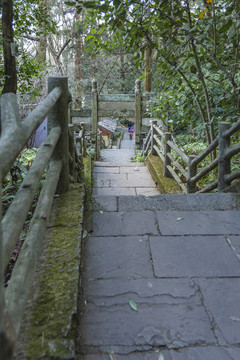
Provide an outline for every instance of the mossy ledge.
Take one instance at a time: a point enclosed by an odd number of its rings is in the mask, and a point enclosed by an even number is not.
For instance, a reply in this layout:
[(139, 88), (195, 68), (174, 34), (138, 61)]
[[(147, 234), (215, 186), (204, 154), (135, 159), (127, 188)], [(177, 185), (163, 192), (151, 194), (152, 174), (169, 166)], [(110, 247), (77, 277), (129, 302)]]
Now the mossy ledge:
[(150, 171), (155, 182), (156, 182), (159, 189), (162, 194), (175, 193), (182, 193), (182, 191), (177, 183), (174, 179), (167, 178), (163, 176), (164, 170), (164, 166), (162, 162), (158, 156), (150, 155), (146, 158), (146, 163)]
[(50, 226), (44, 242), (43, 252), (37, 268), (33, 286), (32, 295), (29, 300), (24, 321), (18, 343), (22, 344), (17, 346), (15, 359), (25, 359), (29, 360), (44, 359), (75, 359), (75, 353), (76, 320), (79, 280), (79, 274), (81, 255), (81, 243), (83, 227), (84, 195), (84, 186), (80, 184), (72, 184), (69, 190), (59, 198), (57, 206), (56, 215), (54, 223)]

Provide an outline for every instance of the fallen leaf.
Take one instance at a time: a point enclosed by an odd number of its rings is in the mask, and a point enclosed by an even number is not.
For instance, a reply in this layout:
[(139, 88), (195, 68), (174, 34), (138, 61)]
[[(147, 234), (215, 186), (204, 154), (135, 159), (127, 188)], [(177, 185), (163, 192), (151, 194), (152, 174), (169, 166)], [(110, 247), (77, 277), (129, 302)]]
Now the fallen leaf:
[(158, 357), (158, 360), (164, 360), (164, 357), (161, 352)]
[(233, 315), (229, 318), (232, 319), (234, 321), (240, 321), (240, 318), (236, 317), (238, 316)]
[(87, 237), (88, 233), (86, 229), (83, 233), (82, 239), (83, 237), (83, 239)]
[(177, 221), (184, 220), (182, 219), (184, 218), (181, 217), (177, 218)]
[(137, 305), (133, 300), (129, 300), (129, 304), (131, 308), (135, 311), (138, 311)]
[(109, 355), (110, 359), (112, 360), (116, 360), (117, 358), (117, 357), (112, 351)]

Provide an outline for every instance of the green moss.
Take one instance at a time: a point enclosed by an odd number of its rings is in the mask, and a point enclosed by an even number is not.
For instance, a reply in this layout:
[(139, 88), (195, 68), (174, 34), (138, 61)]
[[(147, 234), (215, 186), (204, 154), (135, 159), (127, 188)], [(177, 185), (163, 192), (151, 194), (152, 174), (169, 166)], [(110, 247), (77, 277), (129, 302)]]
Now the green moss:
[(91, 231), (92, 227), (92, 195), (93, 179), (92, 174), (93, 162), (91, 157), (86, 157), (83, 159), (84, 167), (85, 189), (85, 194), (84, 223), (85, 228), (87, 231)]
[(182, 191), (175, 180), (173, 179), (167, 178), (163, 176), (164, 170), (164, 165), (159, 157), (157, 156), (149, 155), (146, 161), (149, 169), (152, 175), (154, 180), (157, 184), (162, 194), (171, 193), (182, 193)]
[(81, 242), (83, 215), (83, 199), (84, 195), (83, 186), (76, 184), (71, 186), (70, 190), (60, 198), (56, 215), (56, 220), (51, 233), (51, 238), (45, 251), (44, 269), (41, 273), (41, 278), (39, 281), (39, 291), (33, 307), (31, 326), (28, 335), (28, 346), (26, 352), (26, 359), (74, 359), (75, 318), (77, 310), (77, 301), (81, 247)]

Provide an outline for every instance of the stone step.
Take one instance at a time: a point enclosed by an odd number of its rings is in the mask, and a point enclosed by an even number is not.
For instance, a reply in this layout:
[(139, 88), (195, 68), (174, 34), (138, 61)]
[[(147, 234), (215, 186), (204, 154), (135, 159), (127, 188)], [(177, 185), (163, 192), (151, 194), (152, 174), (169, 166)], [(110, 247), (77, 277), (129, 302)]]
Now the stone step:
[(231, 193), (211, 193), (209, 194), (164, 194), (153, 196), (144, 196), (140, 195), (136, 196), (125, 196), (103, 195), (97, 195), (93, 196), (94, 211), (100, 211), (100, 210), (108, 212), (114, 211), (127, 212), (134, 212), (146, 210), (167, 211), (213, 211), (240, 210), (240, 199), (239, 195)]

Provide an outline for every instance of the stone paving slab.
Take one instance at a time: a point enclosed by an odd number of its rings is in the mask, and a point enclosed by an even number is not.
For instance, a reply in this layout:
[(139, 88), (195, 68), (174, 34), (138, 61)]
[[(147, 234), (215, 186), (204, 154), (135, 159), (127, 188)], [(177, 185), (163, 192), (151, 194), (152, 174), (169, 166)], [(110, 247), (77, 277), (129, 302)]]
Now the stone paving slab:
[[(118, 156), (104, 162), (96, 162), (94, 174), (96, 179), (93, 194), (93, 231), (86, 240), (83, 275), (83, 293), (79, 337), (80, 357), (75, 360), (216, 360), (239, 360), (240, 356), (240, 226), (240, 205), (239, 198), (233, 194), (172, 194), (151, 196), (157, 192), (155, 184), (145, 187), (150, 180), (145, 166), (141, 163), (126, 163), (118, 151)], [(137, 305), (136, 312), (129, 304), (130, 299)]]
[(107, 195), (111, 196), (115, 195), (116, 196), (120, 195), (123, 196), (136, 196), (136, 189), (134, 188), (130, 188), (126, 187), (120, 188), (114, 187), (116, 188), (110, 187), (104, 187), (100, 188), (95, 187), (97, 188), (93, 188), (93, 195), (96, 196), (96, 195), (101, 196), (107, 196)]
[[(94, 197), (94, 211), (104, 210), (105, 211), (117, 211), (117, 210), (125, 212), (129, 211), (150, 210), (182, 210), (193, 211), (198, 204), (200, 210), (223, 210), (224, 205), (228, 210), (233, 209), (233, 205), (236, 200), (234, 194), (224, 194), (222, 201), (218, 194), (212, 194), (212, 197), (207, 194), (192, 194), (184, 195), (176, 194), (173, 198), (173, 195), (156, 195), (153, 197), (149, 197), (145, 195), (141, 196), (121, 196), (110, 195), (108, 191), (107, 194)], [(137, 187), (135, 191), (138, 191)], [(143, 190), (147, 192), (147, 189)], [(240, 247), (239, 249), (239, 255), (240, 253)]]
[[(124, 187), (124, 184), (126, 187), (127, 178), (127, 174), (113, 174), (113, 172), (110, 176), (109, 173), (97, 173), (99, 174), (94, 174), (94, 183), (95, 187), (111, 187), (111, 185), (114, 181), (117, 185), (118, 183), (120, 187)], [(116, 184), (115, 186), (117, 186)]]
[(85, 311), (81, 321), (84, 331), (82, 334), (82, 340), (85, 347), (94, 346), (98, 346), (100, 351), (110, 351), (112, 347), (119, 347), (123, 346), (132, 350), (142, 349), (143, 350), (152, 347), (168, 346), (169, 347), (180, 347), (196, 345), (212, 344), (216, 344), (216, 339), (212, 330), (208, 316), (203, 306), (198, 306), (188, 304), (168, 305), (170, 304), (153, 305), (149, 303), (149, 299), (142, 299), (137, 302), (138, 310), (136, 311), (132, 310), (128, 304), (110, 307), (101, 307), (101, 311), (94, 305), (88, 302), (85, 307)]
[(195, 281), (188, 279), (159, 279), (152, 277), (138, 279), (126, 278), (114, 280), (109, 279), (90, 281), (85, 285), (85, 294), (87, 301), (89, 301), (93, 304), (100, 307), (105, 306), (124, 305), (129, 302), (129, 297), (137, 303), (146, 301), (147, 303), (158, 304), (158, 305), (167, 303), (171, 305), (184, 304), (193, 304), (197, 306), (201, 305), (202, 302), (199, 296), (199, 288)]
[(96, 212), (93, 215), (93, 236), (115, 236), (138, 235), (148, 235), (146, 234), (158, 235), (158, 230), (155, 222), (155, 218), (154, 214), (150, 211), (142, 211), (135, 213), (126, 213), (120, 212), (116, 213), (112, 212), (104, 212), (103, 214)]
[(113, 195), (109, 195), (109, 193), (106, 195), (101, 195), (103, 196), (98, 195), (94, 196), (94, 194), (92, 199), (93, 207), (93, 211), (97, 212), (102, 211), (107, 211), (107, 212), (111, 211), (116, 212), (118, 208), (118, 197)]
[(134, 149), (101, 149), (100, 152), (101, 161), (104, 162), (115, 162), (117, 163), (130, 162), (135, 153)]
[(134, 167), (130, 166), (124, 166), (120, 167), (120, 173), (136, 174), (137, 175), (138, 173), (145, 174), (149, 174), (151, 176), (149, 173), (149, 171), (147, 167), (148, 166), (142, 166), (140, 165), (139, 167), (139, 164), (135, 164), (135, 166)]
[(151, 181), (156, 187), (155, 183), (152, 178), (151, 173), (150, 175), (149, 171), (142, 171), (145, 168), (139, 168), (142, 170), (140, 171), (136, 171), (134, 167), (134, 172), (129, 172), (127, 175), (127, 179), (130, 180), (142, 180)]
[(218, 326), (225, 339), (228, 344), (240, 344), (240, 278), (232, 278), (230, 279), (203, 279), (205, 280), (198, 279), (197, 282), (199, 284), (204, 300), (205, 304), (212, 316), (216, 325)]
[(240, 276), (240, 262), (231, 249), (224, 236), (208, 236), (199, 236), (157, 237), (150, 237), (150, 245), (152, 254), (154, 270), (157, 277), (170, 277), (168, 278), (176, 277), (227, 277)]
[(197, 211), (193, 212), (185, 211), (166, 211), (157, 211), (157, 216), (159, 224), (160, 231), (162, 235), (184, 235), (205, 234), (209, 235), (216, 234), (240, 234), (240, 211)]
[(139, 197), (139, 195), (150, 196), (155, 196), (159, 194), (159, 190), (155, 187), (149, 188), (151, 187), (147, 188), (147, 187), (142, 188), (138, 188), (137, 186), (136, 191), (136, 193)]
[[(146, 352), (136, 352), (124, 355), (118, 354), (114, 359), (114, 352), (112, 352), (112, 356), (113, 360), (176, 360), (240, 360), (240, 348), (234, 347), (229, 347), (209, 346), (201, 347), (187, 348), (175, 350), (158, 350)], [(110, 360), (110, 353), (101, 354), (95, 355), (93, 354), (84, 356), (83, 360)]]
[(120, 172), (120, 167), (114, 166), (116, 167), (107, 167), (99, 166), (95, 166), (93, 172), (94, 174), (103, 173), (107, 174), (105, 173), (119, 174)]
[[(86, 254), (86, 276), (91, 279), (116, 278), (135, 278), (153, 276), (152, 266), (149, 251), (148, 241), (147, 237), (141, 236), (143, 237), (96, 237), (91, 237), (88, 242), (88, 246)], [(114, 254), (118, 254), (117, 258)]]
[[(111, 186), (114, 187), (130, 187), (128, 188), (135, 187), (133, 188), (140, 187), (144, 187), (148, 188), (153, 187), (151, 188), (156, 188), (156, 186), (152, 179), (151, 178), (147, 178), (149, 179), (139, 176), (137, 176), (137, 177), (125, 180), (120, 179), (122, 178), (116, 179), (115, 178), (110, 180), (111, 182)], [(118, 174), (121, 175), (126, 175), (124, 174)], [(159, 192), (158, 193), (159, 195)]]
[(95, 167), (144, 167), (146, 166), (142, 163), (128, 162), (122, 162), (124, 161), (119, 162), (111, 161), (107, 162), (95, 161), (94, 164)]
[[(123, 173), (124, 174), (119, 174), (111, 173), (111, 175), (108, 173), (95, 173), (94, 176), (94, 182), (95, 188), (103, 187), (112, 188), (110, 187), (117, 188), (137, 188), (135, 187), (141, 188), (139, 187), (145, 188), (143, 187), (150, 188), (155, 188), (157, 189), (156, 185), (152, 179), (150, 174), (145, 173), (141, 174), (142, 173), (137, 173), (137, 175), (133, 174)], [(158, 190), (156, 194), (160, 194)]]
[(226, 239), (228, 243), (232, 250), (239, 260), (240, 260), (240, 236), (230, 235), (231, 236), (227, 236)]
[(232, 210), (240, 208), (240, 202), (238, 198), (235, 194), (221, 194), (216, 193), (212, 194), (163, 194), (150, 198), (143, 196), (124, 198), (119, 197), (119, 211), (125, 211), (154, 210), (172, 210), (188, 211), (215, 210)]

